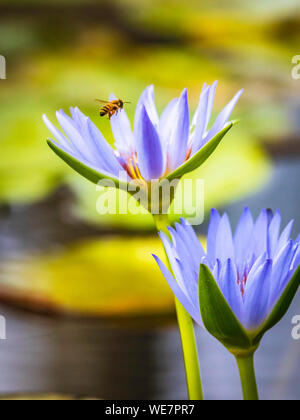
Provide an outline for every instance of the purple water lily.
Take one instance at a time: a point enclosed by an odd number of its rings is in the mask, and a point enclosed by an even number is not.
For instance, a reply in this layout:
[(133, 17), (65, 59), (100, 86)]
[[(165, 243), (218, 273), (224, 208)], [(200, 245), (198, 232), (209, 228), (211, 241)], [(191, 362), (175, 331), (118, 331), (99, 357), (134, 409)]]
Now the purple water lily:
[[(237, 102), (241, 95), (242, 91), (238, 92), (218, 116), (211, 129), (207, 129), (210, 122), (217, 83), (215, 81), (212, 86), (204, 85), (201, 94), (198, 107), (190, 125), (190, 120), (187, 93), (185, 88), (180, 97), (172, 100), (159, 118), (155, 105), (153, 86), (147, 87), (140, 97), (135, 114), (133, 131), (125, 110), (121, 110), (111, 118), (111, 125), (115, 141), (115, 150), (108, 144), (97, 127), (77, 108), (71, 108), (71, 117), (67, 115), (61, 110), (57, 112), (57, 118), (64, 134), (53, 125), (44, 114), (44, 122), (57, 141), (50, 140), (50, 146), (71, 166), (82, 173), (82, 165), (86, 166), (83, 175), (86, 176), (86, 167), (104, 176), (118, 178), (120, 173), (125, 171), (129, 178), (144, 182), (162, 178), (173, 172), (190, 159), (224, 129)], [(94, 179), (93, 174), (86, 177)], [(112, 94), (110, 100), (116, 99)], [(206, 157), (213, 152), (210, 150)]]
[(174, 274), (174, 277), (160, 259), (155, 256), (156, 261), (174, 293), (185, 308), (198, 324), (202, 325), (199, 304), (199, 292), (198, 288), (200, 263), (205, 264), (210, 270), (228, 304), (244, 328), (250, 332), (257, 331), (268, 317), (274, 307), (281, 297), (300, 263), (300, 235), (295, 242), (290, 237), (293, 222), (289, 223), (280, 234), (281, 216), (278, 210), (275, 214), (270, 210), (263, 210), (255, 222), (250, 211), (247, 207), (243, 213), (233, 236), (227, 213), (221, 216), (216, 210), (212, 210), (210, 223), (207, 236), (207, 246), (205, 251), (191, 226), (184, 220), (174, 228), (168, 228), (172, 241), (165, 233), (160, 234)]

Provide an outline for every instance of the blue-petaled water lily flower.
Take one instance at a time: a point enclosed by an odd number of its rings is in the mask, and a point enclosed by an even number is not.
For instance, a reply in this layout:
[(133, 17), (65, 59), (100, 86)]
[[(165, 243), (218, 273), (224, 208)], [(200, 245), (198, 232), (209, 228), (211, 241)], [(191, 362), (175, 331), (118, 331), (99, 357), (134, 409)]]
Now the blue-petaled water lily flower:
[[(217, 82), (210, 86), (204, 85), (200, 97), (199, 104), (191, 123), (186, 88), (182, 93), (180, 97), (172, 100), (167, 106), (159, 118), (154, 101), (154, 89), (151, 85), (143, 92), (138, 102), (136, 109), (133, 130), (124, 109), (111, 117), (111, 126), (115, 141), (115, 149), (109, 145), (97, 127), (77, 108), (71, 108), (71, 117), (67, 115), (61, 110), (57, 112), (57, 119), (61, 127), (62, 131), (55, 127), (44, 114), (43, 118), (46, 125), (51, 132), (55, 139), (48, 142), (51, 148), (67, 163), (85, 177), (95, 183), (104, 178), (118, 179), (121, 173), (125, 173), (126, 180), (136, 180), (143, 184), (155, 179), (170, 178), (179, 178), (184, 174), (195, 169), (203, 163), (215, 149), (234, 123), (228, 123), (231, 114), (242, 92), (238, 92), (218, 116), (212, 127), (208, 129), (211, 117)], [(110, 100), (116, 99), (112, 94)]]
[(271, 210), (263, 210), (255, 222), (250, 211), (247, 207), (243, 213), (233, 235), (227, 214), (221, 215), (213, 209), (208, 230), (206, 250), (201, 244), (191, 226), (184, 219), (173, 228), (169, 228), (170, 237), (161, 231), (160, 235), (172, 269), (172, 274), (159, 258), (155, 258), (163, 274), (176, 296), (197, 323), (204, 326), (230, 349), (238, 347), (255, 347), (265, 332), (280, 320), (286, 311), (299, 286), (300, 236), (294, 242), (290, 237), (292, 226), (292, 221), (281, 231), (281, 217), (278, 210), (274, 215)]

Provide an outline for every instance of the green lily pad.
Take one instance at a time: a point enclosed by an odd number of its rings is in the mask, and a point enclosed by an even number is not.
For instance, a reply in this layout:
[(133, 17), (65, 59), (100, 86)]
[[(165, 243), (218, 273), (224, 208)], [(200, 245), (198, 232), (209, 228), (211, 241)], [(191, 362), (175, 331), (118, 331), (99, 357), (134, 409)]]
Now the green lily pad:
[(81, 242), (62, 250), (50, 253), (28, 256), (22, 259), (1, 262), (0, 271), (0, 298), (19, 303), (33, 309), (88, 316), (115, 317), (134, 317), (173, 314), (173, 296), (167, 284), (161, 276), (154, 263), (152, 255), (153, 252), (163, 257), (160, 240), (152, 238), (117, 238), (94, 241)]

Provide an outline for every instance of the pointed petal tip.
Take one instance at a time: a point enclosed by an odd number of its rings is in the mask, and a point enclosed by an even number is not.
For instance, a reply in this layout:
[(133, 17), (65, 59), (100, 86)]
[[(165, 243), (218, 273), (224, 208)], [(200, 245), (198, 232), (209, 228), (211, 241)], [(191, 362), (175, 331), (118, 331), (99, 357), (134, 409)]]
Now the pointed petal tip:
[(163, 231), (159, 231), (158, 234), (161, 239), (167, 237), (165, 233)]
[(218, 85), (218, 80), (215, 80), (212, 84), (210, 88), (211, 89), (213, 90), (211, 91), (215, 91)]
[(244, 92), (244, 88), (243, 88), (239, 90), (235, 95), (232, 100), (232, 101), (236, 103), (240, 98)]
[(114, 93), (110, 93), (109, 96), (109, 101), (112, 101), (117, 99), (117, 98)]
[(188, 92), (187, 88), (184, 88), (183, 91), (182, 91), (179, 99), (184, 99), (186, 102), (188, 99)]
[(174, 231), (173, 227), (169, 226), (167, 226), (167, 230), (171, 233), (174, 233)]
[(233, 104), (234, 102), (234, 107), (236, 104), (239, 100), (244, 92), (244, 89), (240, 89), (236, 94), (231, 101)]
[(50, 123), (50, 121), (45, 113), (42, 115), (42, 119), (46, 125), (49, 123)]
[(153, 124), (152, 123), (152, 122), (150, 118), (149, 114), (145, 105), (146, 104), (141, 104), (140, 107), (140, 121), (147, 121), (145, 122)]
[(180, 221), (181, 225), (184, 226), (191, 225), (182, 217), (181, 216)]
[(210, 212), (210, 222), (216, 218), (218, 219), (222, 219), (220, 218), (222, 217), (219, 212), (216, 208), (212, 208)]
[(167, 267), (166, 266), (159, 257), (154, 254), (152, 254), (153, 257), (159, 268), (162, 272), (163, 275), (165, 276), (166, 273), (170, 275), (171, 277), (171, 274)]
[(153, 254), (151, 254), (153, 258), (154, 258), (157, 263), (159, 259), (159, 261), (160, 261), (159, 257), (157, 255)]

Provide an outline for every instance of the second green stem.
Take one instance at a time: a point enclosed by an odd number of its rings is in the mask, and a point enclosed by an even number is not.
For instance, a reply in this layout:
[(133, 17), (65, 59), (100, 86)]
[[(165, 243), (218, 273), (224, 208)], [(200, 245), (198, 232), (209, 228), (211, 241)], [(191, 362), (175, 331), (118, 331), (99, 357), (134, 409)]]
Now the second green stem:
[(237, 362), (240, 374), (241, 381), (244, 399), (244, 400), (253, 401), (259, 400), (254, 365), (254, 355), (252, 354), (247, 357), (236, 357)]
[[(178, 300), (179, 299), (175, 298), (175, 304), (179, 328), (181, 337), (187, 384), (189, 399), (192, 400), (203, 400), (203, 395), (197, 348), (194, 327), (192, 319), (188, 313)], [(154, 217), (157, 230), (162, 231), (169, 235), (167, 228), (169, 224), (168, 215), (159, 215)]]

